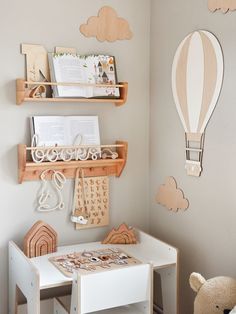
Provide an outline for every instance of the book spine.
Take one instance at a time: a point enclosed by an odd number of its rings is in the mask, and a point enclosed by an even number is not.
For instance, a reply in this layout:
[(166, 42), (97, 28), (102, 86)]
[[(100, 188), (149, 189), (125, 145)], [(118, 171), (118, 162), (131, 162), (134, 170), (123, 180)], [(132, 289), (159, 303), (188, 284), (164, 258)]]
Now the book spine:
[[(50, 74), (51, 80), (52, 82), (56, 82), (55, 71), (54, 73), (53, 57), (53, 53), (48, 53), (48, 58)], [(53, 85), (52, 87), (51, 85), (52, 90), (52, 94), (54, 98), (59, 97), (58, 88), (58, 86), (57, 85)]]

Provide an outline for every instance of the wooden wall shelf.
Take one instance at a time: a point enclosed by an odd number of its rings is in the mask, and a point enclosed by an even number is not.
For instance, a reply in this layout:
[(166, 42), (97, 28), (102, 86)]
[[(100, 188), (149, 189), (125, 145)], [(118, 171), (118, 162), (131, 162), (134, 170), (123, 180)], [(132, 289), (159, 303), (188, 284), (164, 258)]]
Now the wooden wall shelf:
[(42, 82), (29, 82), (23, 79), (16, 79), (16, 105), (20, 105), (24, 102), (67, 102), (90, 103), (113, 103), (117, 106), (120, 106), (126, 103), (127, 99), (128, 87), (128, 82), (122, 82), (116, 85), (106, 85), (104, 84), (100, 85), (94, 84), (94, 86), (100, 86), (107, 87), (105, 86), (115, 87), (119, 87), (120, 91), (120, 98), (116, 99), (117, 98), (63, 98), (59, 97), (55, 98), (34, 98), (28, 96), (29, 92), (29, 86), (45, 85), (53, 86), (57, 85), (66, 86), (91, 86), (92, 84), (69, 83)]
[(65, 162), (64, 161), (35, 163), (35, 162), (29, 160), (27, 152), (27, 146), (23, 144), (18, 144), (18, 179), (20, 184), (24, 181), (39, 180), (41, 174), (44, 170), (48, 169), (61, 171), (65, 176), (65, 177), (70, 179), (75, 178), (76, 169), (80, 167), (84, 169), (84, 174), (86, 177), (97, 176), (120, 176), (125, 166), (127, 158), (127, 152), (128, 146), (127, 142), (121, 141), (116, 141), (116, 144), (120, 146), (115, 149), (118, 154), (118, 159), (105, 159), (78, 161), (73, 160)]

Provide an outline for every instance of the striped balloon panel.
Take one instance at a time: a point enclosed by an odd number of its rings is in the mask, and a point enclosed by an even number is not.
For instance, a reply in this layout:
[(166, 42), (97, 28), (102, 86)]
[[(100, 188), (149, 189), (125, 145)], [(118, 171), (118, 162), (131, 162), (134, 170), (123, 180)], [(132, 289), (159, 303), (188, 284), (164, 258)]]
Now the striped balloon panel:
[(206, 126), (210, 118), (218, 100), (223, 80), (223, 57), (222, 50), (218, 41), (214, 35), (206, 31), (197, 31), (190, 34), (182, 41), (177, 50), (174, 58), (172, 70), (172, 88), (174, 98), (178, 112), (186, 133), (203, 133)]

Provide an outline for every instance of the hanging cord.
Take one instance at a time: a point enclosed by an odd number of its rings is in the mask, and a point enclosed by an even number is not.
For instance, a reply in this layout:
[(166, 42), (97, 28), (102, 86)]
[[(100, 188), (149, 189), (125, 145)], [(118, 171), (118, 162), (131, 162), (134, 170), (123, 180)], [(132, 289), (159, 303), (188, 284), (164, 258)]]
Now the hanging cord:
[[(62, 149), (62, 153), (56, 148), (61, 147), (56, 144), (55, 145), (50, 147), (50, 146), (46, 147), (45, 145), (41, 146), (38, 146), (39, 140), (39, 135), (35, 133), (32, 137), (31, 142), (31, 147), (36, 149), (31, 150), (31, 154), (32, 160), (36, 163), (40, 163), (45, 160), (50, 162), (54, 162), (61, 159), (65, 161), (69, 161), (73, 159), (76, 159), (76, 154), (73, 150), (72, 148), (68, 149)], [(78, 146), (82, 145), (83, 139), (83, 135), (78, 133), (74, 138), (74, 140), (72, 146)], [(87, 155), (85, 150), (83, 158), (84, 159)]]
[[(61, 172), (49, 169), (46, 169), (41, 173), (40, 178), (42, 181), (41, 193), (39, 198), (38, 201), (38, 205), (37, 210), (41, 212), (49, 212), (53, 211), (57, 209), (64, 209), (65, 205), (61, 192), (63, 188), (66, 181), (65, 177)], [(52, 184), (55, 190), (56, 190), (57, 202), (55, 206), (51, 207), (47, 202), (48, 198), (52, 197), (51, 196), (51, 195), (48, 188), (47, 187), (48, 183), (46, 179), (45, 180), (47, 173), (49, 173), (52, 172)]]
[[(44, 157), (44, 152), (41, 150), (38, 151), (40, 152), (33, 150), (31, 152), (31, 156), (34, 162), (37, 163), (43, 161)], [(38, 134), (34, 134), (31, 140), (31, 147), (36, 147), (38, 146), (39, 138)]]
[(83, 141), (83, 135), (79, 133), (76, 133), (78, 134), (74, 137), (73, 146), (77, 146), (82, 145)]
[[(88, 219), (87, 202), (85, 193), (84, 180), (84, 170), (81, 168), (77, 168), (76, 173), (75, 182), (74, 193), (73, 206), (72, 210), (71, 221), (76, 223), (84, 225), (88, 223)], [(78, 202), (78, 197), (77, 193), (79, 184), (80, 182), (81, 186), (83, 202), (84, 207), (80, 210), (80, 209), (78, 210), (82, 213), (79, 216), (75, 215), (77, 200)]]

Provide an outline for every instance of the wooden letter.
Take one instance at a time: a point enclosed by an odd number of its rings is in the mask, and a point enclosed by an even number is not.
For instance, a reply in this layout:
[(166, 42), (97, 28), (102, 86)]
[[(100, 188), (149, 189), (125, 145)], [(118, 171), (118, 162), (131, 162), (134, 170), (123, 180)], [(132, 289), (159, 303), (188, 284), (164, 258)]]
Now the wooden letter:
[(29, 81), (33, 81), (37, 82), (42, 81), (42, 76), (48, 81), (50, 81), (50, 75), (48, 62), (47, 51), (43, 46), (37, 45), (26, 44), (22, 44), (21, 47), (21, 52), (26, 55), (26, 62), (27, 80)]

